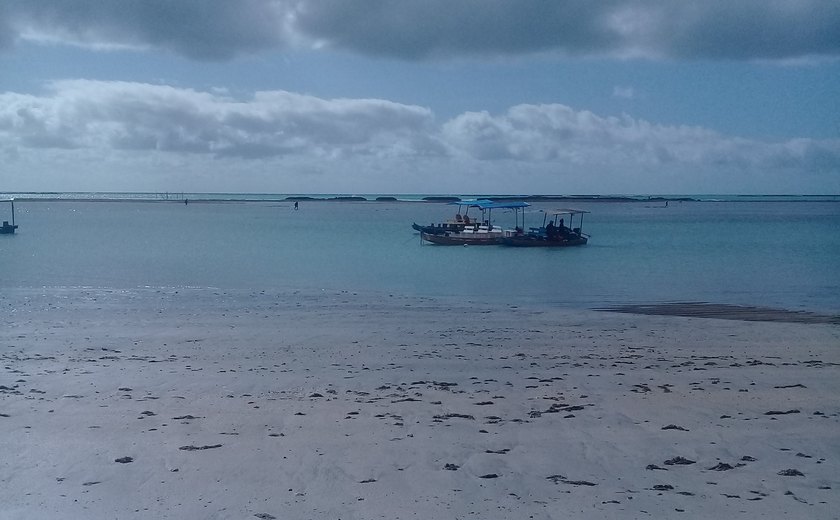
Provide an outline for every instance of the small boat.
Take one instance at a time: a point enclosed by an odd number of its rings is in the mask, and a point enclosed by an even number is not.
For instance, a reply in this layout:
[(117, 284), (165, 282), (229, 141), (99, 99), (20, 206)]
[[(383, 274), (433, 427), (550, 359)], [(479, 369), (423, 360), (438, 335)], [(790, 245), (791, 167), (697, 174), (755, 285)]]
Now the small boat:
[(9, 202), (11, 205), (11, 224), (7, 221), (3, 221), (0, 227), (0, 234), (14, 234), (18, 227), (15, 223), (14, 204), (14, 199), (8, 199), (1, 202)]
[(477, 223), (477, 221), (470, 218), (468, 214), (471, 207), (479, 207), (478, 204), (485, 203), (492, 203), (492, 201), (484, 199), (476, 200), (463, 200), (450, 202), (449, 204), (458, 206), (457, 212), (453, 218), (437, 224), (433, 223), (426, 226), (418, 224), (414, 222), (411, 227), (416, 231), (432, 235), (441, 235), (445, 233), (461, 232), (466, 228)]
[[(422, 240), (439, 245), (497, 245), (502, 243), (502, 239), (522, 232), (518, 224), (520, 210), (522, 210), (524, 222), (524, 208), (530, 205), (525, 202), (495, 202), (487, 200), (470, 202), (470, 207), (478, 207), (482, 213), (481, 220), (465, 226), (461, 231), (445, 231), (441, 233), (429, 232), (421, 232)], [(506, 229), (492, 223), (491, 215), (493, 209), (513, 209), (517, 225), (515, 229)]]
[[(559, 209), (545, 213), (542, 227), (536, 228), (530, 228), (528, 233), (522, 233), (504, 237), (501, 242), (503, 245), (517, 247), (563, 247), (585, 245), (588, 241), (589, 236), (581, 231), (582, 227), (583, 215), (590, 212), (577, 209)], [(574, 223), (575, 217), (578, 217), (578, 224), (576, 228)]]

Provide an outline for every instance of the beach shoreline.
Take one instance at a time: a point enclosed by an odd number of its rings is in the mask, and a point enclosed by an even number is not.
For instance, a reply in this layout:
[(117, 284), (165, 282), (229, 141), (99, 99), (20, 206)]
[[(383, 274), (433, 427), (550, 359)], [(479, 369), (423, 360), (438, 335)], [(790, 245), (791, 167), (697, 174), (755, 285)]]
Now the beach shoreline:
[(4, 370), (0, 384), (0, 447), (7, 455), (0, 463), (0, 516), (84, 518), (457, 518), (546, 518), (709, 517), (715, 515), (830, 518), (840, 506), (837, 396), (840, 385), (839, 327), (830, 324), (761, 322), (492, 305), (405, 297), (371, 298), (351, 292), (178, 289), (104, 290), (71, 288), (3, 291), (0, 302), (11, 320), (0, 336)]

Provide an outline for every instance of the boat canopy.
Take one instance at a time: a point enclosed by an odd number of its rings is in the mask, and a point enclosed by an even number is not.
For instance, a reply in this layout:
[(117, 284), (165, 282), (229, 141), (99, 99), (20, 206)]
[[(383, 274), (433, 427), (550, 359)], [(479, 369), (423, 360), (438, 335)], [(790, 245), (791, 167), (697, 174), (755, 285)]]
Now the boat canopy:
[(465, 200), (449, 203), (453, 205), (475, 207), (483, 210), (492, 209), (515, 209), (529, 207), (529, 203), (521, 201), (509, 202), (497, 202), (486, 199), (480, 199), (476, 200)]
[(590, 213), (589, 211), (577, 209), (569, 208), (561, 208), (559, 209), (549, 210), (544, 213), (551, 215), (563, 215), (568, 214), (573, 215)]
[(484, 209), (515, 209), (529, 207), (530, 205), (529, 203), (522, 201), (516, 201), (514, 202), (490, 202), (489, 204), (485, 204), (481, 206)]
[(455, 201), (447, 203), (450, 205), (464, 206), (473, 207), (481, 207), (482, 204), (492, 204), (493, 201), (486, 199), (465, 199), (463, 200)]

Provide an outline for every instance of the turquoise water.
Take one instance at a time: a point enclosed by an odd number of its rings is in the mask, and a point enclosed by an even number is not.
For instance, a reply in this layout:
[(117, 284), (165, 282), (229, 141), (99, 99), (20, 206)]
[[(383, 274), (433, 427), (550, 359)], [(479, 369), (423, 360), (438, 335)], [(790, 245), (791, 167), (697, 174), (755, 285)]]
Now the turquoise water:
[[(573, 206), (591, 211), (582, 227), (592, 235), (588, 246), (565, 249), (526, 249), (495, 247), (446, 247), (423, 245), (409, 225), (442, 220), (453, 211), (449, 205), (415, 202), (303, 202), (298, 212), (288, 202), (268, 197), (263, 201), (193, 202), (188, 205), (171, 201), (16, 201), (18, 235), (0, 237), (0, 288), (79, 287), (126, 289), (141, 287), (217, 287), (221, 289), (344, 290), (371, 295), (395, 294), (576, 307), (667, 301), (703, 301), (837, 312), (840, 308), (840, 202), (834, 200), (749, 198), (714, 202), (644, 202), (575, 202)], [(535, 203), (526, 223), (534, 226), (543, 220), (539, 210), (567, 204)], [(7, 207), (0, 207), (0, 219), (7, 220)], [(504, 224), (509, 215), (500, 214), (497, 221)]]

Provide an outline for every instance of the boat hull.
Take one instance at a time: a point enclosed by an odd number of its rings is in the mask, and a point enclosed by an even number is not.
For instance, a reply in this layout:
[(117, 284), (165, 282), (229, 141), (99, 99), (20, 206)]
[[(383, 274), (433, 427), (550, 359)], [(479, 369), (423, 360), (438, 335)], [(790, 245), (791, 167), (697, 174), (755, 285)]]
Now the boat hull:
[(423, 232), (420, 237), (424, 240), (437, 245), (499, 245), (502, 241), (502, 237), (501, 233), (455, 233), (433, 234)]
[(578, 237), (566, 237), (550, 240), (544, 237), (537, 237), (525, 235), (521, 236), (504, 237), (501, 242), (503, 245), (515, 247), (567, 247), (584, 245), (588, 242), (587, 238), (582, 236)]
[(442, 223), (444, 224), (431, 225), (425, 226), (415, 223), (412, 224), (412, 228), (416, 231), (434, 235), (440, 235), (449, 232), (460, 232), (464, 230), (466, 226), (462, 224)]

